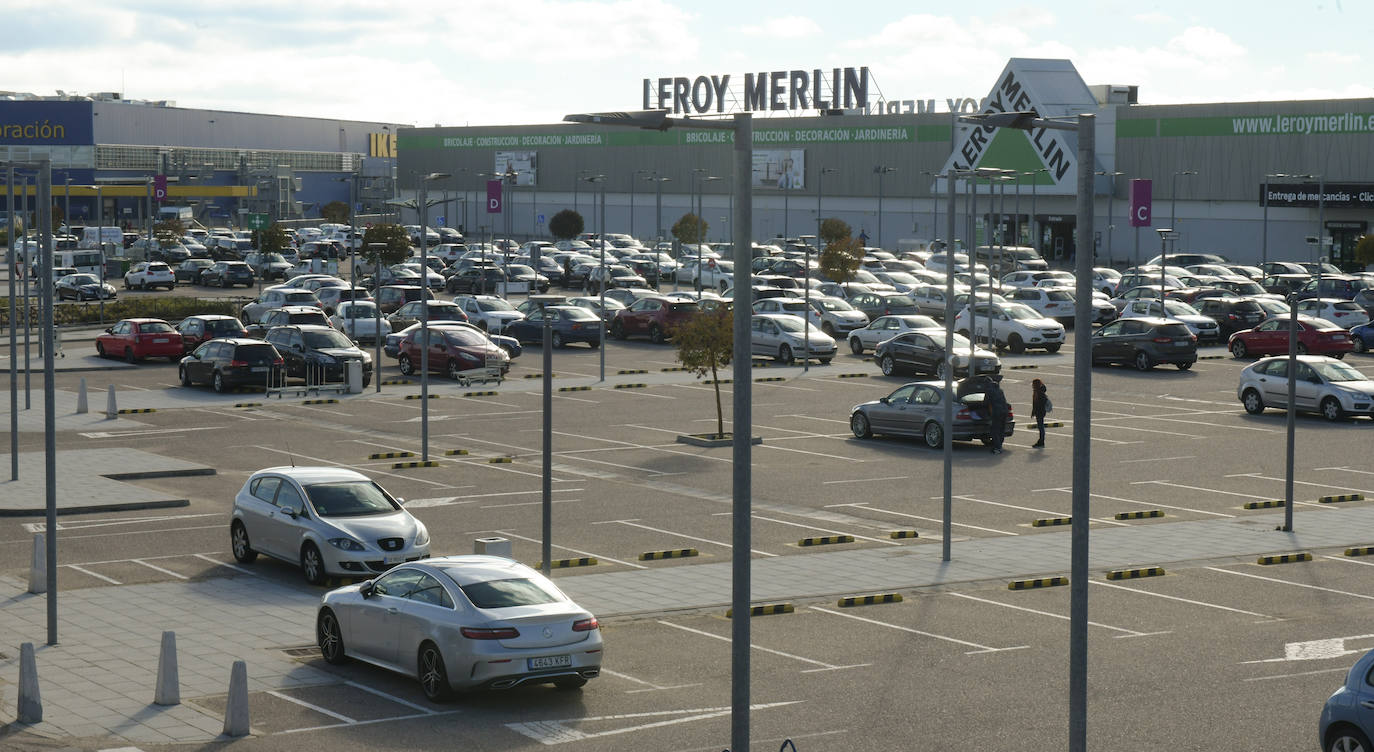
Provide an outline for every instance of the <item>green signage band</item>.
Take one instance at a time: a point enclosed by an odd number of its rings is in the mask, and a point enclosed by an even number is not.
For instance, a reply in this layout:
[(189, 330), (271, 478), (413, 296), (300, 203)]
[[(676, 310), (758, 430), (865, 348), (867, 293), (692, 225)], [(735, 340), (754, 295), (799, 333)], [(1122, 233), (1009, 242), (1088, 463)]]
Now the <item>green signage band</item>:
[(1257, 115), (1124, 119), (1117, 121), (1117, 138), (1251, 136), (1300, 136), (1366, 134), (1374, 133), (1374, 113), (1334, 113), (1282, 115), (1277, 114)]
[[(676, 146), (717, 145), (733, 143), (733, 131), (680, 129), (666, 132), (640, 131), (582, 133), (578, 132), (531, 134), (480, 134), (449, 136), (425, 135), (401, 135), (398, 145), (400, 149), (485, 149), (605, 146)], [(892, 143), (949, 140), (949, 126), (888, 126), (807, 127), (754, 130), (754, 144), (861, 143)]]

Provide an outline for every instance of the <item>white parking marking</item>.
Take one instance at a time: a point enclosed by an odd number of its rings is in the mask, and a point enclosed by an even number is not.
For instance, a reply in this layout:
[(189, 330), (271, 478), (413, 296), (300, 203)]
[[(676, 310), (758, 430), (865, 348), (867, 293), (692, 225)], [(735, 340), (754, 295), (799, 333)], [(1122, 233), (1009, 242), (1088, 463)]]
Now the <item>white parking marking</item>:
[[(1297, 480), (1293, 480), (1295, 484), (1302, 485), (1313, 486), (1341, 491), (1349, 491), (1368, 494), (1374, 494), (1372, 490), (1350, 487), (1338, 486), (1327, 483), (1317, 483)], [(1285, 478), (1279, 478), (1267, 476), (1251, 472), (1253, 473), (1241, 473), (1228, 475), (1223, 477), (1247, 477), (1278, 482), (1286, 482)]]
[(1366, 561), (1354, 558), (1343, 556), (1338, 556), (1324, 555), (1322, 558), (1359, 565), (1370, 566), (1374, 566), (1374, 562)]
[(330, 724), (292, 729), (275, 732), (277, 734), (290, 734), (325, 730), (344, 727), (364, 726), (390, 722), (411, 720), (419, 718), (443, 715), (455, 714), (462, 711), (452, 710), (454, 711), (442, 711), (389, 717), (346, 723)]
[[(813, 525), (804, 524), (764, 517), (754, 514), (752, 519), (765, 521), (827, 533), (834, 535), (851, 535), (856, 539), (882, 543), (888, 545), (901, 546), (902, 544), (892, 540), (875, 538), (837, 530), (817, 527)], [(720, 516), (733, 514), (732, 512), (714, 513), (713, 516)]]
[(170, 570), (149, 563), (140, 559), (130, 559), (129, 561), (139, 564), (154, 570), (177, 578), (183, 580), (189, 580), (189, 577)]
[(876, 482), (896, 480), (904, 480), (909, 479), (909, 476), (885, 476), (887, 477), (867, 478), (823, 481), (823, 484), (838, 484), (859, 483)]
[(336, 719), (348, 724), (357, 724), (356, 720), (314, 704), (290, 696), (275, 690), (267, 690), (266, 694), (297, 704), (316, 712)]
[[(851, 463), (859, 463), (868, 462), (866, 460), (835, 455), (811, 451), (785, 447), (765, 443), (760, 445), (759, 448), (791, 452), (845, 461)], [(787, 438), (805, 438), (803, 437), (784, 437)]]
[[(555, 544), (550, 548), (573, 552), (584, 557), (589, 557), (612, 562), (638, 569), (647, 569), (648, 567), (630, 562), (618, 560), (610, 557)], [(495, 532), (529, 542), (542, 543), (541, 539), (527, 537), (513, 533), (507, 530), (496, 530)]]
[(1242, 681), (1248, 682), (1267, 681), (1269, 680), (1293, 678), (1339, 672), (1346, 672), (1350, 669), (1347, 667), (1338, 667), (1334, 668), (1324, 669), (1310, 671), (1287, 674), (1247, 678)]
[[(636, 520), (610, 520), (590, 523), (594, 525), (619, 524), (651, 531), (727, 548), (731, 548), (733, 544), (704, 538), (641, 524)], [(777, 554), (751, 549), (751, 553), (776, 558)]]
[(832, 610), (827, 608), (812, 606), (812, 610), (889, 628), (909, 633), (930, 637), (936, 639), (974, 648), (974, 650), (966, 651), (966, 655), (1026, 649), (1030, 647), (1025, 645), (1005, 648), (995, 648), (946, 636), (930, 633), (908, 627), (902, 626)]
[[(1091, 497), (1098, 498), (1130, 504), (1171, 509), (1234, 519), (1235, 515), (1173, 505), (1164, 504), (1152, 501), (1148, 502), (1098, 494), (1090, 494)], [(1034, 489), (1031, 493), (1050, 491), (1057, 492), (1072, 493), (1072, 488), (1054, 488), (1052, 489)]]
[(345, 684), (383, 698), (391, 702), (428, 714), (439, 714), (440, 711), (431, 710), (385, 692), (351, 681), (346, 681)]
[[(808, 673), (822, 671), (840, 670), (852, 668), (865, 667), (872, 665), (867, 663), (841, 666), (834, 665), (819, 661), (760, 646), (756, 644), (750, 644), (752, 649), (788, 658), (821, 667), (816, 669), (803, 670), (802, 673)], [(688, 632), (729, 643), (731, 638), (722, 636), (657, 619), (657, 623)]]
[[(1044, 514), (1057, 517), (1062, 515), (1058, 512), (991, 501), (964, 495), (956, 495), (951, 498), (1002, 507)], [(1091, 521), (1120, 526), (1130, 526), (1125, 523), (1114, 520), (1102, 518), (1090, 518)], [(944, 497), (929, 497), (932, 499), (941, 499)]]
[(1374, 475), (1374, 472), (1344, 467), (1323, 467), (1314, 469), (1318, 471), (1340, 471), (1356, 473), (1368, 475)]
[[(293, 458), (299, 458), (323, 465), (338, 467), (351, 467), (349, 465), (322, 458), (309, 456), (286, 450), (254, 445), (254, 449), (286, 455)], [(373, 468), (370, 472), (380, 475), (385, 475), (390, 477), (401, 478), (414, 482), (427, 484), (442, 487), (448, 487), (446, 483), (420, 478), (413, 475), (404, 475)], [(491, 467), (499, 467), (494, 465)]]
[(228, 568), (243, 574), (257, 577), (259, 575), (246, 569), (235, 565), (220, 561), (204, 554), (192, 554), (195, 557), (218, 566)]
[(1191, 456), (1181, 456), (1154, 458), (1150, 458), (1126, 460), (1120, 460), (1120, 464), (1126, 464), (1148, 462), (1195, 459), (1196, 456), (1189, 455)]
[[(997, 606), (1018, 610), (1068, 621), (1071, 617), (1053, 613), (976, 597), (960, 593), (951, 592), (946, 594), (953, 596)], [(1144, 633), (1091, 621), (1087, 621), (1088, 625), (1124, 633), (1121, 637), (1138, 637), (1170, 634), (1172, 631), (1164, 631)]]
[(1212, 567), (1204, 567), (1211, 571), (1256, 579), (1264, 581), (1316, 590), (1338, 595), (1345, 595), (1366, 600), (1374, 600), (1374, 596), (1366, 595), (1324, 587), (1246, 573)]
[(1089, 584), (1123, 590), (1134, 593), (1206, 607), (1230, 612), (1259, 617), (1265, 621), (1284, 621), (1281, 618), (1212, 603), (1205, 602), (1128, 587), (1118, 584), (1097, 581), (1093, 580)]
[(631, 690), (627, 690), (626, 693), (639, 693), (653, 691), (657, 691), (700, 686), (700, 683), (687, 684), (667, 686), (660, 686), (644, 680), (625, 674), (609, 670), (603, 667), (600, 671), (602, 675), (606, 675), (622, 679), (648, 687), (648, 689)]
[(63, 565), (71, 569), (101, 580), (113, 585), (121, 585), (121, 582), (89, 570), (77, 565)]
[[(908, 513), (868, 506), (868, 502), (858, 502), (842, 504), (827, 505), (827, 508), (835, 506), (845, 506), (858, 507), (867, 511), (874, 511), (912, 519), (917, 519), (934, 523), (942, 523), (943, 519), (925, 517)], [(951, 527), (964, 527), (1002, 535), (1019, 536), (1018, 532), (1011, 532), (951, 521)], [(938, 535), (933, 539), (940, 539)]]
[(677, 397), (657, 394), (636, 389), (617, 389), (613, 387), (602, 387), (601, 391), (611, 392), (629, 396), (643, 397), (670, 400), (675, 400)]

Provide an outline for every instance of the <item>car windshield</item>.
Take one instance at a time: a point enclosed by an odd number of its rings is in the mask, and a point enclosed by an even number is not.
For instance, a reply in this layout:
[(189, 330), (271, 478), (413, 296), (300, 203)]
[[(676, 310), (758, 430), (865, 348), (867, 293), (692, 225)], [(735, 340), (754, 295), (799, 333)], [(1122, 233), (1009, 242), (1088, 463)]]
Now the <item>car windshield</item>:
[(511, 311), (515, 309), (507, 302), (499, 299), (493, 300), (484, 300), (478, 301), (479, 308), (483, 311)]
[(788, 316), (786, 317), (778, 317), (772, 319), (781, 330), (788, 332), (800, 332), (804, 330), (805, 326), (805, 322), (799, 317), (794, 317)]
[(268, 263), (285, 263), (285, 259), (280, 253), (267, 253), (262, 259), (263, 262)]
[(1015, 306), (1009, 306), (1003, 310), (1009, 318), (1016, 320), (1036, 319), (1041, 318), (1040, 314), (1027, 307)]
[(359, 516), (391, 513), (400, 508), (373, 481), (347, 481), (345, 482), (321, 483), (304, 486), (307, 494), (317, 514), (321, 517), (336, 517)]
[(284, 299), (290, 303), (313, 303), (315, 299), (314, 294), (308, 291), (301, 291), (297, 292), (286, 292)]
[(486, 344), (488, 340), (481, 332), (464, 327), (459, 328), (444, 330), (448, 343), (458, 346), (476, 347)]
[(897, 307), (915, 307), (915, 301), (910, 297), (903, 295), (894, 295), (885, 297), (885, 302), (888, 306)]
[(599, 317), (594, 313), (584, 308), (570, 306), (559, 310), (565, 319), (576, 321), (596, 321)]
[(1186, 325), (1181, 323), (1177, 324), (1166, 324), (1160, 325), (1157, 329), (1158, 336), (1179, 337), (1186, 337), (1191, 336), (1190, 331)]
[(849, 311), (856, 310), (848, 302), (837, 298), (828, 298), (820, 300), (813, 300), (813, 305), (821, 308), (826, 311)]
[(227, 319), (219, 319), (205, 322), (205, 329), (213, 334), (236, 333), (244, 331), (241, 323), (235, 320)]
[(911, 285), (919, 284), (920, 280), (908, 273), (896, 271), (891, 271), (886, 273), (887, 277), (894, 282), (902, 284)]
[(552, 603), (561, 600), (557, 595), (531, 579), (506, 579), (471, 583), (467, 585), (459, 585), (464, 594), (478, 609), (494, 609)]
[(145, 322), (140, 324), (139, 329), (141, 333), (155, 333), (172, 332), (173, 328), (168, 323), (157, 321), (159, 322)]
[(1351, 365), (1341, 362), (1322, 362), (1320, 363), (1310, 363), (1311, 367), (1320, 375), (1329, 382), (1369, 381), (1368, 377)]
[(1168, 314), (1173, 316), (1182, 315), (1197, 315), (1198, 311), (1188, 304), (1177, 301), (1165, 301), (1165, 309)]
[(368, 318), (379, 318), (379, 310), (374, 306), (353, 305), (345, 308), (345, 318), (353, 319)]
[(1264, 294), (1266, 290), (1257, 283), (1251, 282), (1245, 283), (1232, 283), (1229, 288), (1234, 292), (1247, 295), (1258, 294)]
[(94, 275), (88, 274), (80, 274), (76, 275), (72, 275), (68, 278), (69, 284), (82, 285), (88, 285), (99, 284), (99, 280)]
[(349, 348), (353, 346), (351, 340), (341, 332), (334, 330), (311, 330), (303, 332), (305, 344), (312, 349), (341, 348)]

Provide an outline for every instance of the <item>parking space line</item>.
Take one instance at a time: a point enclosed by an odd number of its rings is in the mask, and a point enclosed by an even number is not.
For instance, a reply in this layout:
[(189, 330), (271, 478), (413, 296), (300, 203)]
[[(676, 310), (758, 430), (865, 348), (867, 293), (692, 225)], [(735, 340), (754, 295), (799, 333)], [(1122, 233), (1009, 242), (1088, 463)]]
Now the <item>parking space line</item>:
[(1113, 583), (1091, 580), (1089, 584), (1123, 590), (1134, 593), (1206, 607), (1230, 612), (1259, 617), (1265, 621), (1283, 621), (1284, 619), (1263, 614), (1221, 605), (1153, 592), (1141, 589), (1133, 588)]
[(351, 681), (345, 681), (345, 685), (367, 692), (397, 704), (428, 714), (440, 714), (440, 711), (434, 711), (379, 690)]
[(68, 564), (63, 566), (101, 580), (113, 585), (121, 585), (121, 582), (89, 570), (78, 565)]
[[(1093, 493), (1089, 496), (1129, 504), (1171, 509), (1227, 518), (1234, 518), (1236, 515), (1160, 503), (1153, 501), (1148, 502)], [(1072, 488), (1054, 488), (1052, 489), (1035, 489), (1031, 492), (1055, 492), (1072, 493)]]
[(1005, 648), (995, 648), (946, 636), (926, 632), (912, 628), (854, 615), (812, 605), (812, 610), (889, 628), (909, 633), (928, 637), (974, 648), (976, 650), (966, 651), (966, 655), (1026, 649), (1030, 647), (1025, 645)]
[(1374, 562), (1359, 560), (1361, 559), (1352, 558), (1344, 556), (1336, 556), (1324, 555), (1322, 558), (1339, 561), (1360, 565), (1369, 566), (1374, 566)]
[[(1062, 513), (1053, 511), (1015, 505), (1000, 502), (996, 502), (963, 495), (956, 495), (951, 498), (957, 499), (1026, 511), (1059, 517)], [(1114, 520), (1102, 518), (1089, 518), (1092, 521), (1120, 526), (1129, 526), (1128, 524)], [(940, 499), (944, 497), (929, 497), (932, 499)]]
[(276, 690), (267, 690), (266, 694), (294, 703), (319, 713), (336, 719), (351, 725), (357, 723), (357, 720), (343, 715), (306, 701), (292, 697)]
[[(858, 502), (845, 504), (827, 505), (827, 508), (833, 506), (847, 506), (858, 507), (867, 511), (874, 511), (902, 517), (942, 524), (943, 520), (869, 506), (867, 502)], [(953, 527), (965, 527), (977, 530), (1011, 536), (1021, 535), (1016, 532), (1005, 531), (963, 523), (950, 521)], [(940, 536), (932, 536), (931, 539), (940, 540)]]
[[(1374, 495), (1374, 491), (1359, 488), (1339, 486), (1323, 483), (1318, 483), (1296, 480), (1292, 481), (1296, 484), (1345, 491), (1349, 491)], [(1235, 477), (1247, 477), (1278, 482), (1286, 482), (1285, 478), (1278, 478), (1261, 475), (1257, 473), (1240, 473), (1223, 476), (1228, 478)]]
[(390, 717), (345, 723), (330, 724), (292, 729), (275, 732), (275, 734), (290, 734), (325, 730), (338, 728), (371, 725), (390, 722), (411, 720), (419, 718), (453, 714), (461, 712), (457, 710), (439, 711)]
[(238, 566), (220, 561), (204, 554), (197, 553), (192, 555), (195, 557), (218, 566), (224, 567), (238, 572), (244, 574), (257, 577), (258, 575), (248, 570)]
[(614, 387), (608, 388), (603, 387), (601, 391), (629, 396), (653, 398), (669, 400), (675, 400), (676, 397), (665, 395), (655, 394), (651, 392), (642, 391), (630, 389), (615, 389)]
[[(1020, 606), (1008, 604), (950, 591), (949, 595), (975, 601), (1022, 611), (1068, 621), (1070, 617)], [(1138, 637), (1170, 634), (1172, 630), (1144, 633), (1124, 628), (1103, 624), (1098, 622), (1088, 621), (1088, 625), (1124, 633), (1121, 637)]]
[(757, 385), (755, 388), (762, 387), (776, 389), (782, 389), (815, 392), (820, 390), (810, 388), (774, 383), (765, 382)]
[[(888, 545), (901, 546), (902, 544), (892, 540), (876, 538), (838, 530), (823, 528), (812, 525), (764, 517), (754, 514), (751, 519), (760, 520), (828, 533), (834, 535), (851, 535), (857, 539), (881, 543)], [(733, 514), (732, 512), (714, 513), (713, 516), (717, 516)]]
[(1205, 569), (1216, 572), (1251, 578), (1280, 584), (1284, 584), (1321, 591), (1338, 595), (1346, 595), (1365, 600), (1374, 600), (1374, 596), (1366, 595), (1319, 586), (1285, 580), (1213, 567), (1205, 567)]
[(580, 398), (557, 394), (550, 396), (554, 399), (557, 399), (575, 401), (593, 404), (600, 404), (599, 401), (590, 399)]
[(859, 483), (909, 479), (909, 476), (885, 476), (887, 477), (867, 478), (857, 479), (837, 480), (823, 481), (823, 484), (836, 484)]
[(1120, 460), (1120, 464), (1126, 464), (1148, 462), (1178, 460), (1195, 459), (1196, 456), (1189, 455), (1191, 456), (1182, 456), (1155, 458), (1150, 458), (1126, 460)]
[[(756, 644), (750, 644), (752, 649), (792, 659), (820, 667), (816, 669), (805, 670), (801, 673), (808, 673), (822, 671), (828, 671), (871, 666), (869, 663), (840, 666), (834, 665), (760, 646)], [(691, 633), (729, 643), (732, 639), (707, 632), (657, 619), (657, 623)]]
[(853, 458), (799, 449), (778, 446), (773, 444), (764, 443), (758, 446), (761, 448), (798, 453), (827, 458), (841, 460), (852, 463), (860, 463), (867, 462), (867, 460)]
[(1321, 471), (1328, 471), (1332, 470), (1356, 473), (1368, 475), (1374, 475), (1374, 472), (1344, 467), (1323, 467), (1321, 468), (1314, 468), (1314, 470)]
[(599, 670), (601, 674), (627, 680), (648, 687), (648, 689), (631, 690), (627, 690), (626, 693), (638, 693), (701, 686), (700, 683), (687, 684), (667, 686), (660, 686), (644, 680), (625, 674), (609, 670), (603, 667)]
[(303, 410), (322, 412), (333, 416), (354, 417), (353, 414), (343, 412), (336, 410), (315, 407), (292, 403), (279, 403), (278, 407), (292, 407)]
[[(584, 557), (590, 557), (620, 564), (637, 569), (646, 569), (649, 567), (630, 562), (616, 559), (603, 555), (554, 544), (551, 548), (572, 552)], [(541, 539), (528, 537), (516, 534), (507, 530), (496, 530), (495, 532), (529, 542), (538, 543), (542, 543)]]
[(844, 420), (796, 414), (783, 414), (783, 415), (772, 416), (776, 418), (798, 418), (837, 423), (845, 425), (849, 425), (849, 420)]
[[(1182, 433), (1175, 431), (1167, 431), (1156, 429), (1148, 429), (1135, 426), (1117, 425), (1107, 422), (1114, 419), (1100, 419), (1094, 418), (1093, 423), (1094, 427), (1136, 431), (1141, 432), (1165, 434), (1178, 437), (1192, 439), (1204, 439), (1209, 437), (1199, 435)], [(1071, 422), (1065, 424), (1071, 426)]]
[[(593, 522), (592, 525), (619, 524), (651, 531), (718, 546), (725, 548), (731, 548), (733, 544), (699, 537), (641, 524), (634, 520), (609, 520), (598, 522)], [(751, 553), (769, 557), (777, 557), (777, 554), (751, 549)]]
[(183, 580), (189, 580), (189, 577), (165, 568), (154, 565), (140, 559), (130, 559), (129, 561), (139, 564), (154, 570), (177, 578)]
[(1251, 500), (1262, 500), (1259, 494), (1249, 494), (1209, 488), (1174, 483), (1166, 481), (1154, 480), (1146, 480), (1144, 481), (1133, 481), (1130, 485), (1161, 485), (1197, 491), (1206, 492), (1239, 497)]
[[(298, 458), (325, 465), (337, 467), (351, 467), (351, 465), (317, 457), (310, 456), (271, 447), (254, 445), (254, 448), (264, 451), (287, 455), (294, 458)], [(379, 469), (373, 469), (369, 472), (396, 478), (403, 478), (410, 481), (442, 487), (447, 487), (446, 483), (420, 478), (413, 475), (406, 475), (384, 471)], [(494, 464), (489, 467), (499, 467)]]
[[(542, 490), (529, 490), (525, 491), (497, 492), (456, 496), (439, 497), (408, 500), (402, 505), (407, 509), (471, 504), (483, 499), (495, 497), (540, 494)], [(552, 493), (565, 493), (583, 491), (583, 488), (564, 488), (552, 489)]]
[(1300, 672), (1296, 673), (1247, 678), (1242, 681), (1246, 682), (1252, 682), (1293, 678), (1339, 672), (1348, 672), (1349, 667), (1339, 667)]

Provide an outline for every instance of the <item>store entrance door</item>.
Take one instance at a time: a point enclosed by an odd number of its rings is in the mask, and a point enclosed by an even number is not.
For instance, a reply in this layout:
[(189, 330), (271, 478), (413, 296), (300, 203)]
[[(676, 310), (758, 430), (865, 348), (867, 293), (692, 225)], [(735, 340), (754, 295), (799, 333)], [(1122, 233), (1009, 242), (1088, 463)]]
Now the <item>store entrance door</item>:
[(1345, 271), (1358, 271), (1362, 269), (1361, 265), (1355, 260), (1355, 248), (1360, 238), (1366, 234), (1368, 223), (1364, 221), (1329, 221), (1325, 223), (1326, 232), (1332, 239), (1332, 244), (1329, 262)]
[(1048, 260), (1066, 263), (1073, 256), (1075, 248), (1075, 237), (1076, 217), (1069, 215), (1037, 215), (1036, 219), (1039, 227), (1041, 255)]

